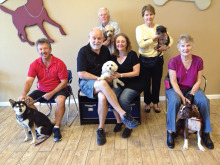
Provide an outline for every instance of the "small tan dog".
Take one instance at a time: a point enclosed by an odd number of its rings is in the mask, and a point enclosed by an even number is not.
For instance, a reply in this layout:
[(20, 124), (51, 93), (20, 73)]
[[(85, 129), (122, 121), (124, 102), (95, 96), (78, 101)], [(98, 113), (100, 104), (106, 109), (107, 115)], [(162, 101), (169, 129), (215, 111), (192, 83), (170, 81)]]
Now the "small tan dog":
[[(107, 62), (103, 64), (102, 68), (102, 72), (101, 76), (96, 80), (104, 80), (106, 78), (110, 77), (111, 74), (117, 71), (118, 67), (116, 63), (112, 61), (107, 61)], [(114, 78), (116, 79), (113, 79), (113, 86), (114, 88), (118, 88), (117, 82), (118, 83), (122, 86), (124, 86), (124, 83), (120, 80), (118, 78)]]
[(103, 34), (105, 38), (109, 41), (111, 41), (112, 36), (114, 35), (115, 29), (110, 25), (106, 25), (104, 29), (103, 30)]

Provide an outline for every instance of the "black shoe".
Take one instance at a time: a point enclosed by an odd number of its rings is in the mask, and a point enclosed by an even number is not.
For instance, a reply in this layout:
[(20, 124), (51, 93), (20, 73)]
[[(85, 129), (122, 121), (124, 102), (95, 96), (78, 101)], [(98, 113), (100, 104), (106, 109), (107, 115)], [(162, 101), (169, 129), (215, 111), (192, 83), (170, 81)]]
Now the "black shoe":
[(204, 143), (207, 148), (212, 149), (214, 148), (214, 145), (210, 137), (210, 134), (208, 133), (202, 133), (202, 139)]
[(137, 127), (139, 123), (138, 121), (133, 118), (130, 114), (126, 113), (123, 115), (122, 122), (126, 125), (128, 125), (126, 126), (132, 129)]
[(122, 134), (122, 137), (125, 138), (126, 138), (130, 137), (132, 130), (133, 129), (125, 128)]
[(145, 109), (146, 114), (147, 113), (150, 113), (150, 109)]
[(148, 109), (147, 107), (146, 109), (147, 105), (146, 103), (145, 107), (145, 111), (146, 113), (150, 113), (150, 108)]
[(174, 138), (174, 133), (169, 133), (167, 130), (167, 146), (172, 149), (172, 147), (173, 149), (175, 145)]
[(60, 133), (60, 129), (58, 128), (53, 128), (53, 131), (54, 141), (57, 142), (62, 140), (62, 135)]
[(100, 145), (104, 145), (106, 142), (106, 137), (103, 129), (101, 128), (100, 127), (97, 131), (97, 144)]
[(115, 127), (114, 128), (114, 132), (118, 132), (121, 131), (123, 124), (124, 123), (116, 123)]

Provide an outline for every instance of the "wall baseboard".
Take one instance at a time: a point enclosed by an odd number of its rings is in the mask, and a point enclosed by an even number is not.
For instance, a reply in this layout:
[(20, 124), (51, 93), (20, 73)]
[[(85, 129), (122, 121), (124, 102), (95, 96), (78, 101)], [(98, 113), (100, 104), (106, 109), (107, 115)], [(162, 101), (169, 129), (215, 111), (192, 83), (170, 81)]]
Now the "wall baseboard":
[[(220, 94), (215, 94), (213, 95), (205, 95), (210, 99), (220, 99)], [(9, 102), (0, 102), (0, 106), (11, 106)], [(164, 101), (165, 100), (165, 96), (160, 96), (160, 99), (159, 97), (160, 101)], [(142, 101), (144, 101), (144, 97), (142, 95), (141, 100)], [(74, 103), (74, 100), (72, 99), (69, 101), (72, 103)], [(78, 99), (76, 99), (76, 103), (78, 103)], [(67, 105), (67, 101), (66, 99), (66, 103)], [(35, 104), (38, 105), (38, 103)]]

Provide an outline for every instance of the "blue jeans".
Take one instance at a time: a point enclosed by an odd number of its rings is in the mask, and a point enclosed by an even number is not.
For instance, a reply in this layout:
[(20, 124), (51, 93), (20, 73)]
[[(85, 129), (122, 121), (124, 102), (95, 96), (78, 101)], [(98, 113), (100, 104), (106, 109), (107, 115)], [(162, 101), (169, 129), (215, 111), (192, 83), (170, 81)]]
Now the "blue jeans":
[[(166, 95), (168, 100), (167, 113), (167, 130), (172, 130), (170, 131), (176, 132), (176, 121), (177, 115), (181, 105), (181, 100), (178, 94), (172, 88), (168, 90), (166, 90)], [(203, 91), (203, 90), (200, 89), (195, 93), (194, 98), (194, 102), (200, 112), (202, 119), (202, 131), (205, 132), (212, 132), (210, 120), (210, 104), (209, 100), (205, 95)], [(182, 91), (183, 95), (186, 96), (191, 91)]]
[(118, 101), (122, 109), (128, 113), (131, 114), (131, 110), (130, 105), (132, 101), (133, 101), (135, 97), (137, 97), (140, 93), (132, 89), (126, 88), (125, 89), (119, 86), (117, 87), (119, 88), (112, 88), (112, 89), (115, 93), (118, 99)]
[(96, 80), (89, 80), (81, 79), (81, 82), (80, 80), (79, 86), (82, 92), (89, 98), (94, 99), (95, 97), (93, 92), (94, 88), (94, 84)]

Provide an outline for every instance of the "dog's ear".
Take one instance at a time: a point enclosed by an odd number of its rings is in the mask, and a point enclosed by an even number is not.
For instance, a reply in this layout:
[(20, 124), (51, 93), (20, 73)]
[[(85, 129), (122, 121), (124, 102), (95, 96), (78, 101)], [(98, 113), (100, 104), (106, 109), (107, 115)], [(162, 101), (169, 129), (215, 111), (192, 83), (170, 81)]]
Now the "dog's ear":
[(102, 33), (103, 31), (103, 36), (106, 37), (107, 37), (107, 32), (104, 28), (103, 30)]
[(102, 72), (106, 71), (107, 62), (103, 64), (102, 68)]
[(114, 33), (115, 32), (115, 28), (113, 27), (112, 26), (113, 32)]
[(12, 107), (13, 107), (13, 106), (15, 103), (15, 101), (11, 99), (9, 99), (9, 101)]
[(24, 104), (29, 104), (30, 102), (30, 98), (27, 98), (24, 102), (26, 103)]

